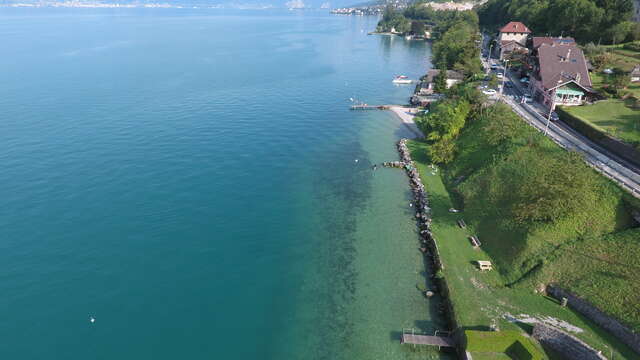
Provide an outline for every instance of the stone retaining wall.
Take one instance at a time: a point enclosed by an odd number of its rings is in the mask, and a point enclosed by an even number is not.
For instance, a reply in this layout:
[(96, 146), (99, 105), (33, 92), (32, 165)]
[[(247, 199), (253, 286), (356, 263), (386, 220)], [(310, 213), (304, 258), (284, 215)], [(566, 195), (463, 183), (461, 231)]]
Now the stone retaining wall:
[(568, 360), (608, 360), (602, 354), (585, 343), (571, 335), (561, 330), (542, 323), (538, 323), (534, 326), (533, 333), (533, 337), (543, 345), (548, 347), (560, 353)]
[(626, 344), (637, 353), (640, 354), (640, 335), (624, 325), (617, 320), (603, 312), (585, 300), (561, 288), (554, 285), (547, 285), (547, 293), (560, 300), (564, 297), (568, 299), (568, 305), (603, 328), (622, 342)]

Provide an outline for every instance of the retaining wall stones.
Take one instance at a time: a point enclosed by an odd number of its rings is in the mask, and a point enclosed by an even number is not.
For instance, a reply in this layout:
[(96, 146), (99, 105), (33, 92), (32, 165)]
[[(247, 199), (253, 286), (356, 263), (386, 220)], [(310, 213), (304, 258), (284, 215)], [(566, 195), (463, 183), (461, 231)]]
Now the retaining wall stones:
[(554, 285), (548, 285), (546, 291), (560, 301), (563, 297), (568, 299), (568, 305), (606, 330), (622, 342), (626, 344), (637, 353), (640, 354), (640, 335), (624, 325), (617, 320), (606, 314), (585, 300), (561, 288)]
[(562, 354), (567, 360), (608, 360), (602, 354), (585, 343), (571, 335), (561, 330), (542, 323), (537, 323), (534, 327), (532, 336), (542, 344)]

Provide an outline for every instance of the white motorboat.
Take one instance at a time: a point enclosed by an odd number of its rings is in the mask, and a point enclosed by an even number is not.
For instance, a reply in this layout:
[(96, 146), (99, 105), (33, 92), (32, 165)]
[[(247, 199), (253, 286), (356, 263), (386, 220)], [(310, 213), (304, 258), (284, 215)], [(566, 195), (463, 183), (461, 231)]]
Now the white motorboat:
[(396, 84), (411, 84), (413, 81), (406, 76), (402, 75), (398, 75), (400, 76), (396, 76), (392, 82)]

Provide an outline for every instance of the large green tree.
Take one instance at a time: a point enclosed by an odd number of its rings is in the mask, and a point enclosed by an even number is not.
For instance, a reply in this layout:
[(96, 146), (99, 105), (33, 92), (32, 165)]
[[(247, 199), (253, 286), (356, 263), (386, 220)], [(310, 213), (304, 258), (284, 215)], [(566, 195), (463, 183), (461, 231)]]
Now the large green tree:
[(633, 10), (633, 0), (490, 0), (478, 8), (481, 24), (486, 27), (499, 27), (510, 21), (522, 21), (532, 29), (535, 34), (541, 35), (558, 36), (562, 34), (573, 37), (580, 42), (586, 42), (590, 41), (610, 43), (633, 39), (640, 34), (630, 21)]

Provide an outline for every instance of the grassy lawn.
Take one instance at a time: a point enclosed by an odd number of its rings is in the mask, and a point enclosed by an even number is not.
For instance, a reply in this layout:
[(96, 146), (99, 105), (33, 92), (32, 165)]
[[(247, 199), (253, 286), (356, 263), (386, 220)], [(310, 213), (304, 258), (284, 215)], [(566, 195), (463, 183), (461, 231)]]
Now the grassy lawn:
[(468, 330), (464, 333), (467, 345), (466, 348), (472, 354), (474, 359), (477, 358), (476, 354), (483, 356), (499, 356), (503, 354), (508, 356), (507, 358), (536, 360), (540, 360), (545, 358), (543, 349), (530, 337), (525, 335), (520, 331), (483, 332), (479, 331)]
[(633, 144), (640, 144), (640, 110), (633, 109), (623, 100), (611, 99), (596, 103), (596, 104), (565, 108), (568, 112), (590, 122), (609, 134), (623, 141)]
[[(501, 274), (500, 262), (493, 259), (484, 251), (485, 237), (478, 229), (492, 225), (475, 222), (482, 218), (469, 213), (451, 213), (447, 210), (460, 204), (459, 200), (454, 202), (444, 183), (441, 170), (434, 173), (429, 167), (431, 163), (427, 156), (427, 144), (419, 141), (413, 141), (408, 144), (430, 198), (433, 215), (433, 232), (437, 240), (444, 269), (443, 273), (448, 283), (457, 321), (460, 327), (466, 330), (481, 330), (485, 331), (493, 329), (531, 332), (533, 326), (524, 318), (531, 317), (539, 319), (551, 317), (564, 322), (568, 325), (580, 328), (582, 332), (571, 333), (605, 353), (609, 353), (609, 348), (613, 348), (615, 359), (637, 359), (636, 355), (597, 326), (570, 309), (562, 307), (555, 300), (536, 293), (529, 287), (504, 287), (505, 280)], [(473, 263), (478, 260), (492, 260), (497, 269), (493, 271), (480, 272)], [(473, 234), (480, 234), (480, 240), (483, 244), (483, 249), (474, 249), (467, 238)], [(493, 353), (482, 353), (476, 358), (499, 359), (501, 355)], [(467, 229), (461, 229), (456, 224), (456, 219), (464, 218), (468, 225)], [(492, 155), (476, 151), (478, 157), (486, 157), (489, 162)], [(466, 151), (474, 151), (474, 145), (470, 145)], [(513, 318), (517, 318), (525, 321), (517, 321)]]

